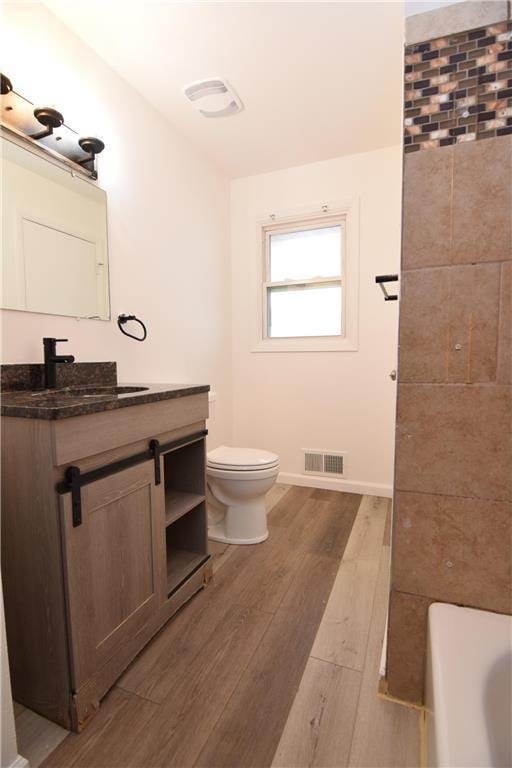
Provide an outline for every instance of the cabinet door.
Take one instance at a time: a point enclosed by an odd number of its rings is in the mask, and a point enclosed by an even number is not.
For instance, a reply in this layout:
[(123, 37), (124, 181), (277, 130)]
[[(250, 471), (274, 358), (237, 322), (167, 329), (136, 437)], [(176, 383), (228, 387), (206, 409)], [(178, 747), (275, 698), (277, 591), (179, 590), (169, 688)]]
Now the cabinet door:
[(71, 498), (69, 493), (62, 497), (63, 544), (66, 575), (72, 676), (75, 691), (117, 652), (122, 642), (134, 636), (153, 615), (165, 598), (164, 510), (162, 486), (154, 486), (154, 463), (149, 461), (82, 487), (82, 523), (74, 528), (72, 524)]

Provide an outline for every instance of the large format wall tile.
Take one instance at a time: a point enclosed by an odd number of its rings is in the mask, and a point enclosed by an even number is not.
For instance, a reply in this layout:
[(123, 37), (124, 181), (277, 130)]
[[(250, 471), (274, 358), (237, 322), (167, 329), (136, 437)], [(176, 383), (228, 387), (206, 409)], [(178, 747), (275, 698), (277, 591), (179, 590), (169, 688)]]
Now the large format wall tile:
[(450, 324), (448, 350), (448, 380), (452, 382), (471, 383), (496, 381), (500, 281), (500, 265), (495, 263), (455, 267), (449, 270), (450, 276)]
[(404, 490), (501, 500), (510, 500), (510, 427), (511, 415), (509, 387), (494, 385), (458, 385), (400, 384), (398, 398), (395, 488)]
[(402, 265), (403, 269), (450, 264), (450, 232), (451, 228), (450, 209), (450, 201), (453, 149), (449, 147), (433, 152), (419, 152), (405, 157), (404, 171)]
[[(400, 296), (399, 351), (399, 380), (407, 382), (446, 382), (449, 323), (449, 303), (450, 289), (449, 270), (435, 268), (409, 271), (402, 274)], [(432, 154), (426, 152), (422, 155)]]
[(415, 703), (422, 703), (425, 666), (426, 636), (428, 607), (432, 601), (421, 596), (405, 594), (393, 590), (390, 595), (389, 622), (390, 630), (388, 634), (387, 659), (387, 680), (389, 693), (396, 698)]
[(489, 261), (510, 259), (512, 254), (512, 136), (501, 137), (457, 145), (454, 149), (453, 190), (452, 263), (463, 263)]
[(395, 497), (393, 521), (393, 546), (400, 555), (393, 560), (392, 571), (392, 587), (397, 590), (429, 597), (440, 600), (456, 601), (460, 599), (463, 568), (463, 500), (453, 497), (417, 493), (397, 492)]
[(512, 520), (512, 507), (509, 503), (418, 493), (397, 492), (395, 499), (393, 545), (401, 555), (393, 560), (392, 584), (394, 589), (439, 600), (460, 603), (477, 608), (505, 612), (509, 612), (511, 608)]
[(446, 382), (461, 383), (491, 382), (496, 380), (500, 289), (500, 263), (422, 269), (403, 272), (401, 288), (399, 378), (400, 382), (442, 383)]
[(512, 613), (512, 505), (506, 502), (483, 502), (475, 500), (465, 500), (463, 522), (463, 577), (460, 596), (457, 602), (470, 606), (478, 607), (488, 610), (508, 613)]
[(500, 319), (499, 328), (498, 363), (498, 382), (503, 383), (512, 382), (512, 263), (509, 262), (501, 265)]

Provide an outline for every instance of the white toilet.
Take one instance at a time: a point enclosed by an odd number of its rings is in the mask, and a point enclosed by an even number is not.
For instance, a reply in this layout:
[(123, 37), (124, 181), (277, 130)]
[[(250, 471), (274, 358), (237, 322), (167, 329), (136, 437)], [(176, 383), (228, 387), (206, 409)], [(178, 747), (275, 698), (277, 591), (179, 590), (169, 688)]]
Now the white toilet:
[(265, 496), (276, 481), (279, 470), (279, 457), (275, 454), (267, 451), (254, 449), (220, 446), (207, 454), (207, 478), (208, 488), (212, 497), (209, 514), (208, 536), (211, 540), (232, 544), (254, 544), (262, 542), (268, 538)]

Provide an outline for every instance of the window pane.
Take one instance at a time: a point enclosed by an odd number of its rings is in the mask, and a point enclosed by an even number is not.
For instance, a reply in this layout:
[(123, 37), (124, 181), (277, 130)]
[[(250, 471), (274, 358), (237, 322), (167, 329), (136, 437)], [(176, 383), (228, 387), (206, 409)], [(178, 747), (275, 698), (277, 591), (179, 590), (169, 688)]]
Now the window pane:
[(341, 225), (322, 228), (270, 235), (270, 282), (301, 279), (309, 279), (319, 277), (333, 277), (341, 274)]
[(268, 289), (268, 337), (274, 337), (332, 336), (341, 334), (341, 285), (339, 282), (314, 285), (277, 287)]

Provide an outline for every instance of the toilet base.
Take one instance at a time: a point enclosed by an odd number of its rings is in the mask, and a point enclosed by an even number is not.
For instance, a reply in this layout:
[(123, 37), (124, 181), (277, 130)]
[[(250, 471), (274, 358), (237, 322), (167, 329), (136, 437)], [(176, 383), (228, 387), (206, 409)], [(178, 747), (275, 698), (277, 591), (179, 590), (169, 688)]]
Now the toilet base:
[(213, 525), (208, 528), (208, 539), (214, 541), (228, 544), (245, 545), (258, 544), (268, 539), (269, 535), (268, 529), (264, 535), (263, 535), (249, 539), (240, 539), (227, 537), (222, 530), (223, 526), (221, 525)]
[(269, 537), (265, 499), (266, 494), (275, 483), (280, 468), (276, 466), (261, 470), (223, 470), (211, 467), (207, 468), (207, 482), (211, 511), (209, 515), (208, 538), (225, 544), (252, 545), (264, 542)]

